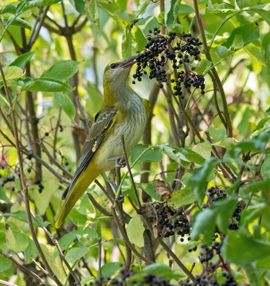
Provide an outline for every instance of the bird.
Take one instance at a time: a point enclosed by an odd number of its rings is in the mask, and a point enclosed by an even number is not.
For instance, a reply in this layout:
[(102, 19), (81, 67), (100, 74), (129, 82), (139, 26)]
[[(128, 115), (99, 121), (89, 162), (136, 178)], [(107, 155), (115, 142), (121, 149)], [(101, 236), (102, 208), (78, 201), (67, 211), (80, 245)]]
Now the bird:
[(124, 141), (126, 154), (129, 154), (131, 147), (139, 141), (144, 131), (147, 119), (147, 100), (141, 98), (129, 85), (129, 78), (131, 68), (135, 62), (135, 57), (118, 62), (111, 63), (106, 66), (103, 77), (103, 102), (101, 110), (95, 117), (95, 119), (90, 129), (83, 147), (76, 171), (68, 187), (63, 195), (64, 202), (58, 214), (54, 224), (56, 228), (60, 228), (67, 216), (78, 200), (87, 189), (92, 182), (101, 174), (114, 168), (117, 161), (123, 158), (123, 143)]

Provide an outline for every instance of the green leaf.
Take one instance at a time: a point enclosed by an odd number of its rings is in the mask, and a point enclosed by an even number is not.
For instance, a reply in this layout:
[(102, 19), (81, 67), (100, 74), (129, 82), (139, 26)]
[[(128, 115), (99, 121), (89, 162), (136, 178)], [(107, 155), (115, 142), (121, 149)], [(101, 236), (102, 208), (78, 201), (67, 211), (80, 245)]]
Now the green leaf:
[(148, 194), (151, 198), (157, 201), (162, 201), (161, 196), (161, 195), (156, 193), (154, 189), (153, 184), (147, 184), (147, 185), (143, 187), (143, 191)]
[(70, 79), (74, 74), (78, 72), (78, 62), (71, 60), (64, 60), (57, 62), (41, 75), (41, 78), (48, 78), (56, 80), (63, 81)]
[(63, 93), (56, 93), (54, 97), (54, 103), (56, 107), (63, 108), (64, 112), (72, 119), (74, 117), (75, 113), (75, 108), (73, 104), (73, 103), (68, 95)]
[(213, 128), (215, 127), (210, 126), (208, 129), (208, 131), (210, 135), (214, 142), (217, 142), (225, 138), (226, 136), (226, 131), (225, 127)]
[(219, 161), (215, 158), (211, 157), (210, 158), (206, 160), (202, 166), (194, 170), (192, 176), (189, 180), (187, 184), (187, 187), (194, 192), (199, 203), (201, 203), (204, 197), (206, 188), (208, 184), (208, 180), (210, 176), (218, 162)]
[(206, 244), (210, 244), (213, 239), (214, 234), (216, 226), (215, 225), (215, 219), (216, 213), (215, 215), (215, 210), (207, 208), (208, 209), (204, 209), (196, 216), (195, 221), (192, 227), (191, 238), (194, 240), (198, 240), (201, 234), (203, 237), (203, 239)]
[(143, 224), (139, 215), (136, 215), (132, 217), (126, 228), (128, 236), (130, 241), (139, 247), (143, 247), (144, 243), (143, 234), (145, 229), (144, 228)]
[(269, 10), (267, 11), (263, 9), (255, 9), (255, 10), (263, 19), (269, 26), (270, 24), (270, 19)]
[[(200, 157), (200, 160), (195, 160), (195, 156), (195, 155), (190, 157), (192, 162), (196, 163), (201, 164), (206, 160), (203, 159), (208, 159), (211, 155), (212, 147), (210, 143), (208, 142), (202, 142), (193, 146), (192, 150), (193, 150), (196, 155), (196, 159)], [(193, 157), (194, 159), (192, 159)]]
[(6, 246), (6, 238), (5, 231), (4, 230), (0, 230), (0, 249), (4, 249)]
[(268, 155), (265, 159), (262, 165), (261, 164), (261, 168), (260, 172), (263, 179), (267, 179), (270, 178), (270, 156)]
[(172, 206), (175, 208), (179, 208), (183, 206), (188, 205), (195, 202), (196, 201), (196, 197), (194, 193), (190, 189), (186, 188), (182, 188), (184, 189), (177, 190), (172, 192), (170, 199), (167, 201), (168, 205)]
[[(6, 81), (15, 79), (20, 78), (22, 77), (24, 73), (22, 68), (20, 68), (16, 66), (7, 66), (3, 68), (4, 73), (5, 77), (5, 79)], [(3, 80), (1, 74), (0, 77), (0, 81), (2, 81)]]
[(250, 192), (268, 191), (270, 190), (270, 178), (264, 180), (262, 180), (255, 182), (250, 183), (244, 186), (243, 188), (243, 192), (249, 193)]
[(86, 109), (89, 114), (93, 117), (94, 117), (97, 112), (101, 109), (102, 103), (102, 97), (98, 90), (96, 88), (91, 82), (87, 82), (87, 86), (89, 94), (89, 96), (86, 103)]
[(146, 38), (140, 28), (137, 28), (135, 31), (135, 38), (137, 47), (136, 48), (138, 51), (143, 50), (147, 42)]
[(89, 248), (87, 247), (74, 247), (68, 251), (66, 255), (66, 259), (71, 266), (72, 266), (77, 262), (89, 252)]
[(33, 52), (27, 52), (17, 57), (14, 61), (10, 63), (10, 66), (16, 66), (22, 69), (24, 69), (25, 65), (31, 60), (35, 52), (31, 51)]
[(24, 222), (28, 223), (28, 221), (27, 216), (25, 211), (15, 211), (17, 212), (6, 213), (5, 216), (10, 217), (12, 217)]
[(215, 52), (217, 56), (219, 59), (220, 60), (227, 57), (232, 54), (233, 54), (233, 51), (224, 46), (218, 46), (215, 48)]
[(240, 233), (237, 231), (231, 231), (225, 239), (224, 244), (222, 248), (222, 253), (226, 261), (236, 263), (240, 265), (245, 265), (249, 263), (252, 263), (259, 259), (265, 258), (270, 256), (270, 244), (263, 241), (255, 238), (248, 234)]
[(59, 279), (62, 284), (64, 284), (66, 281), (66, 276), (64, 268), (58, 252), (55, 246), (47, 245), (49, 244), (40, 243), (41, 248), (45, 256), (48, 263), (52, 270)]
[(93, 0), (91, 1), (85, 3), (87, 3), (86, 5), (88, 17), (89, 21), (93, 23), (97, 24), (98, 20), (98, 11), (97, 0)]
[(67, 249), (70, 245), (78, 236), (78, 231), (74, 231), (67, 233), (61, 237), (59, 241), (59, 245), (63, 251)]
[(51, 79), (42, 78), (38, 78), (36, 79), (31, 79), (26, 82), (23, 87), (23, 90), (35, 91), (52, 92), (58, 92), (63, 91), (68, 92), (70, 91), (70, 87), (66, 84), (60, 81), (58, 81)]
[(246, 24), (234, 29), (230, 36), (224, 44), (225, 48), (229, 48), (232, 46), (237, 49), (243, 47), (252, 42), (255, 42), (259, 40), (259, 30), (255, 23), (249, 23), (251, 24), (246, 23)]
[(162, 144), (163, 145), (159, 145), (160, 149), (171, 159), (179, 164), (183, 164), (183, 160), (185, 162), (190, 162), (194, 163), (201, 164), (205, 161), (203, 157), (195, 151), (189, 148), (177, 148)]
[(196, 71), (200, 74), (205, 74), (212, 68), (213, 64), (209, 61), (205, 59), (203, 60), (201, 60), (196, 67)]
[(179, 2), (178, 1), (176, 7), (175, 5), (174, 14), (177, 15), (183, 15), (190, 14), (194, 12), (194, 10), (191, 6), (183, 4), (182, 4)]
[(138, 144), (134, 146), (131, 151), (131, 162), (133, 163), (136, 161), (137, 164), (144, 162), (160, 162), (162, 158), (162, 153), (159, 147), (153, 146), (149, 148), (148, 146), (140, 144)]
[(156, 264), (151, 264), (146, 266), (143, 270), (143, 272), (154, 275), (161, 276), (168, 279), (168, 280), (173, 279), (179, 279), (183, 277), (183, 275), (177, 273), (173, 270), (167, 265), (158, 263), (154, 263)]
[(123, 35), (122, 46), (122, 58), (127, 58), (131, 57), (132, 53), (132, 39), (131, 34), (130, 27), (126, 27), (125, 34)]
[(6, 232), (6, 247), (11, 250), (15, 252), (19, 252), (23, 251), (28, 247), (29, 243), (29, 238), (16, 226), (12, 224), (12, 226), (10, 223), (10, 226), (8, 230)]
[(123, 265), (121, 264), (123, 263), (117, 262), (109, 262), (105, 264), (104, 264), (101, 269), (101, 271), (102, 277), (107, 278), (111, 277), (111, 276), (121, 269)]
[(175, 20), (175, 12), (174, 14), (176, 3), (177, 5), (177, 0), (170, 0), (172, 1), (167, 1), (164, 3), (169, 3), (170, 5), (171, 6), (167, 8), (169, 9), (165, 9), (169, 12), (165, 14), (165, 21), (168, 27), (170, 27), (174, 24)]
[(3, 273), (7, 271), (12, 268), (12, 264), (11, 260), (10, 260), (5, 257), (1, 255), (0, 256), (0, 273)]
[(83, 15), (87, 14), (86, 13), (85, 0), (69, 0), (69, 1), (77, 11), (78, 12)]
[(25, 262), (26, 264), (30, 263), (35, 259), (37, 258), (38, 254), (36, 247), (34, 243), (30, 238), (29, 240), (29, 244), (27, 248), (26, 248), (24, 252), (25, 258)]
[(16, 19), (14, 19), (13, 15), (11, 16), (10, 17), (5, 19), (5, 18), (3, 19), (4, 25), (6, 25), (11, 21), (9, 20), (13, 19), (11, 23), (10, 24), (10, 25), (15, 26), (22, 27), (26, 29), (31, 29), (31, 25), (26, 21), (23, 19), (19, 17), (16, 17)]
[(233, 198), (227, 198), (229, 199), (219, 201), (214, 204), (214, 208), (216, 213), (216, 224), (219, 230), (225, 234), (227, 233), (228, 228), (230, 221), (235, 209), (237, 201), (237, 199)]

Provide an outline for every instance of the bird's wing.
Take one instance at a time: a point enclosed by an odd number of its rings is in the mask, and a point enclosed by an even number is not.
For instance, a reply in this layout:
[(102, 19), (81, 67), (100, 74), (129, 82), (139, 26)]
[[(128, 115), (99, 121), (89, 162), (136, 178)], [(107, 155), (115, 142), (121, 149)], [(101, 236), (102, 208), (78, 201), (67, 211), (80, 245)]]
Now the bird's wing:
[(64, 193), (62, 198), (65, 199), (69, 192), (72, 188), (81, 174), (88, 166), (95, 153), (99, 148), (108, 130), (112, 125), (117, 111), (114, 107), (107, 107), (98, 113), (92, 126), (91, 127), (83, 148), (81, 152), (81, 157), (79, 161), (78, 166), (71, 182), (67, 189)]

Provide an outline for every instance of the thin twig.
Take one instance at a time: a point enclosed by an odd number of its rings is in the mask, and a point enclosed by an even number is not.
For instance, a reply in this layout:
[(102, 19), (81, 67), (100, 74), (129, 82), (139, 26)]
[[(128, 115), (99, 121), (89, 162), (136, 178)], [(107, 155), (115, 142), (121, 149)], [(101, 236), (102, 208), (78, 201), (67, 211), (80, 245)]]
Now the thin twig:
[(76, 286), (80, 286), (80, 281), (76, 274), (75, 273), (72, 269), (72, 268), (69, 264), (65, 257), (65, 256), (60, 247), (58, 242), (47, 229), (47, 228), (42, 226), (42, 228), (50, 240), (51, 242), (56, 248), (58, 252), (61, 259), (67, 267), (69, 271), (69, 275), (67, 276), (71, 275), (74, 279), (75, 283)]
[(55, 275), (50, 266), (42, 250), (37, 237), (33, 224), (29, 201), (28, 189), (25, 182), (24, 177), (23, 159), (18, 135), (17, 123), (14, 110), (12, 107), (13, 106), (12, 102), (12, 98), (6, 82), (5, 76), (3, 70), (1, 62), (0, 65), (0, 72), (1, 74), (4, 87), (5, 93), (9, 102), (11, 110), (12, 120), (14, 130), (14, 134), (17, 153), (19, 165), (20, 179), (20, 184), (24, 199), (26, 210), (27, 217), (29, 226), (33, 241), (34, 241), (37, 250), (39, 254), (41, 259), (49, 273), (49, 274), (54, 281), (55, 281), (57, 285), (61, 286), (62, 285), (60, 281), (56, 275)]
[(194, 282), (196, 282), (196, 280), (194, 276), (192, 274), (185, 266), (180, 260), (177, 256), (165, 242), (160, 238), (159, 237), (159, 242), (166, 252), (171, 256), (182, 271)]
[[(221, 96), (222, 101), (223, 105), (224, 113), (226, 119), (226, 123), (227, 135), (232, 138), (232, 125), (228, 108), (228, 106), (225, 93), (223, 88), (222, 83), (214, 66), (213, 66), (210, 72), (208, 73), (212, 74), (211, 78), (213, 77), (216, 83)], [(206, 57), (210, 62), (212, 62), (212, 58), (207, 45), (207, 42), (202, 21), (200, 14), (197, 0), (193, 0), (193, 4), (195, 12), (197, 22), (201, 37)]]
[(140, 210), (142, 207), (139, 196), (138, 191), (136, 187), (136, 184), (135, 184), (131, 169), (128, 159), (128, 158), (125, 146), (124, 136), (122, 134), (121, 138), (122, 146), (125, 160), (126, 164), (128, 170), (131, 183), (133, 191), (134, 191)]

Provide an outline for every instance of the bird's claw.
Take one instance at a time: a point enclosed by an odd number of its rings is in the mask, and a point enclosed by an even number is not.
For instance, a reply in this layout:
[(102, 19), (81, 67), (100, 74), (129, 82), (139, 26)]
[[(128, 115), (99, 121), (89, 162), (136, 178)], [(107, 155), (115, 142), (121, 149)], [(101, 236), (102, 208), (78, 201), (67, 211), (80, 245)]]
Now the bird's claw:
[(126, 162), (125, 158), (118, 158), (116, 161), (116, 168), (124, 168), (126, 166)]

